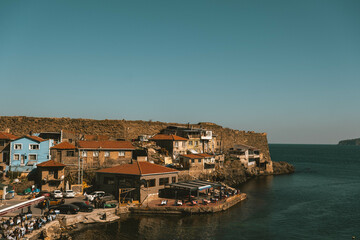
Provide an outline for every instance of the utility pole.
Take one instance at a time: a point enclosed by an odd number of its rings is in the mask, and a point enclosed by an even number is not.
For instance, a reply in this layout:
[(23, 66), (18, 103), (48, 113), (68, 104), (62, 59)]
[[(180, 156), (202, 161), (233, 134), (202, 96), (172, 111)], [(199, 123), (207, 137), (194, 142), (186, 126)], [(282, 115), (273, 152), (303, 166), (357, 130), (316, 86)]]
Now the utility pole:
[(80, 151), (79, 149), (78, 160), (78, 184), (80, 184), (81, 173), (80, 170)]

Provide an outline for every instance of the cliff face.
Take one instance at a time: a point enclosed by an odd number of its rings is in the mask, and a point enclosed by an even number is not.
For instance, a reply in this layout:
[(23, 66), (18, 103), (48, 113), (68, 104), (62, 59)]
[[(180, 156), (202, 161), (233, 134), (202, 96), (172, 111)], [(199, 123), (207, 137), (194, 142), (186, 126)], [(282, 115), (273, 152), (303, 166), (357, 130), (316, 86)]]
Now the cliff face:
[[(2, 116), (0, 119), (0, 131), (3, 131), (9, 127), (11, 133), (21, 136), (22, 135), (29, 134), (30, 131), (35, 132), (48, 132), (64, 130), (72, 131), (78, 133), (97, 135), (107, 135), (114, 138), (134, 139), (143, 134), (156, 134), (162, 129), (170, 125), (182, 126), (186, 124), (143, 121), (111, 120), (74, 119), (68, 118), (49, 118), (27, 117), (12, 117)], [(218, 136), (218, 139), (222, 139), (223, 148), (226, 149), (231, 147), (235, 144), (246, 144), (260, 149), (266, 159), (271, 160), (268, 145), (266, 133), (260, 133), (240, 131), (222, 127), (212, 123), (200, 123), (198, 124), (190, 124), (190, 126), (199, 127), (214, 131), (212, 132)]]
[(338, 145), (360, 145), (360, 138), (355, 139), (343, 140), (339, 141)]

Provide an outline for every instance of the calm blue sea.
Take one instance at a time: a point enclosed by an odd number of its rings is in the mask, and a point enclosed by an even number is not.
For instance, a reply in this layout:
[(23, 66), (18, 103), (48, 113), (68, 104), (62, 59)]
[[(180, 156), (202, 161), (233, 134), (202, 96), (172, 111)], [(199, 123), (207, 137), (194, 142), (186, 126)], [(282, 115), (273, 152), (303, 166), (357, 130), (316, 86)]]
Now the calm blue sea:
[(296, 173), (288, 175), (261, 177), (252, 180), (242, 185), (240, 189), (248, 194), (249, 199), (225, 212), (212, 215), (178, 216), (130, 216), (115, 223), (100, 226), (92, 225), (73, 235), (74, 239), (181, 239), (321, 239), (351, 239), (353, 235), (360, 240), (360, 146), (314, 145), (295, 145), (271, 144), (270, 149), (271, 156), (273, 161), (286, 161), (292, 163), (296, 168)]

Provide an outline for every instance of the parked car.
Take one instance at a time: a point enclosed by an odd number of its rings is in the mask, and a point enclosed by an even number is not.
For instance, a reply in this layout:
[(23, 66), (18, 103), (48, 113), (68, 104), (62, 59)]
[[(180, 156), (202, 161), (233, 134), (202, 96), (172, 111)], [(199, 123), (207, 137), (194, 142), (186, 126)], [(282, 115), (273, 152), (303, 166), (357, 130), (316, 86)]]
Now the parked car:
[(86, 199), (90, 201), (92, 201), (97, 197), (101, 197), (105, 195), (105, 192), (103, 191), (95, 191), (89, 194), (84, 193), (86, 194), (84, 194), (85, 198)]
[(77, 205), (69, 204), (65, 204), (61, 205), (55, 206), (49, 208), (50, 212), (52, 210), (56, 211), (57, 210), (61, 212), (59, 213), (66, 214), (77, 214), (79, 211), (79, 207), (75, 206)]
[(38, 206), (40, 208), (44, 208), (48, 206), (55, 206), (60, 205), (65, 203), (65, 200), (63, 199), (45, 199), (45, 200), (39, 203)]
[(63, 198), (63, 193), (59, 190), (54, 190), (52, 193), (52, 197), (55, 198)]
[(92, 208), (94, 207), (83, 202), (73, 202), (72, 204), (77, 206), (77, 208), (78, 206), (80, 210), (78, 211), (85, 212), (92, 212), (94, 208)]
[(109, 193), (105, 193), (104, 195), (99, 197), (101, 200), (108, 201), (115, 200), (115, 196)]
[(65, 198), (74, 198), (75, 196), (75, 194), (73, 190), (66, 190), (63, 195)]
[(46, 197), (50, 197), (51, 195), (51, 193), (47, 191), (41, 191), (35, 196), (38, 197), (45, 196)]

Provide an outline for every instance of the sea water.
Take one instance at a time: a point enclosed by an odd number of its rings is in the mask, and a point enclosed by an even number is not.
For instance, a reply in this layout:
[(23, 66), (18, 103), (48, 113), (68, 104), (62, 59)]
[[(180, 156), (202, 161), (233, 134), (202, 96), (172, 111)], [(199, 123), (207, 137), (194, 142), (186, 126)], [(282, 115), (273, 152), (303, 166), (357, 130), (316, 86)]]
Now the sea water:
[(263, 239), (350, 239), (354, 236), (360, 240), (360, 146), (314, 145), (295, 145), (271, 144), (270, 149), (271, 156), (273, 161), (286, 161), (294, 165), (296, 169), (295, 174), (285, 175), (260, 177), (251, 180), (240, 186), (241, 191), (248, 193), (248, 199), (224, 212), (214, 214), (186, 216), (128, 216), (112, 224), (86, 226), (83, 230), (73, 234), (74, 239), (100, 239), (105, 240), (112, 239)]

